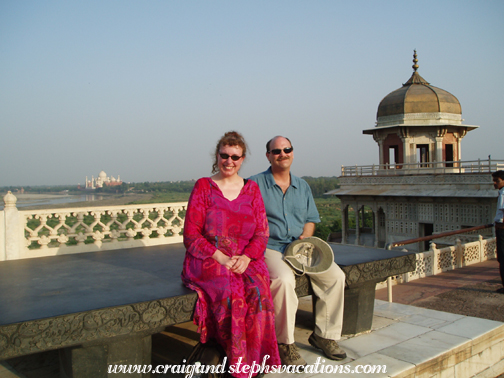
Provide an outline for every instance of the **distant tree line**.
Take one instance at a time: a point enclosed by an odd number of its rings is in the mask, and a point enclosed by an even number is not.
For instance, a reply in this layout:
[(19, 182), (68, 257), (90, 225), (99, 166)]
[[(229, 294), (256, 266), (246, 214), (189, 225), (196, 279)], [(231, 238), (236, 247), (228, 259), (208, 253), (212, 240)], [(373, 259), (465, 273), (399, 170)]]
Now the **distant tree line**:
[(336, 176), (330, 177), (316, 177), (316, 178), (308, 176), (301, 177), (308, 183), (312, 191), (313, 196), (317, 198), (323, 197), (326, 192), (339, 188), (338, 180)]
[(117, 186), (105, 186), (101, 188), (94, 190), (98, 193), (127, 193), (125, 192), (144, 193), (190, 193), (195, 183), (194, 179), (189, 181), (165, 182), (150, 182), (128, 183), (123, 183)]
[[(195, 180), (187, 181), (165, 182), (151, 182), (125, 183), (115, 186), (105, 186), (101, 188), (96, 188), (94, 193), (111, 193), (109, 194), (130, 192), (141, 193), (190, 193), (195, 184)], [(311, 188), (314, 197), (323, 197), (324, 193), (339, 187), (337, 177), (318, 177), (316, 178), (308, 176), (302, 177), (307, 181)], [(57, 185), (55, 186), (16, 186), (2, 187), (1, 190), (5, 193), (9, 190), (15, 192), (24, 188), (25, 192), (34, 193), (50, 193), (59, 192), (67, 190), (71, 192), (77, 191), (76, 185)]]

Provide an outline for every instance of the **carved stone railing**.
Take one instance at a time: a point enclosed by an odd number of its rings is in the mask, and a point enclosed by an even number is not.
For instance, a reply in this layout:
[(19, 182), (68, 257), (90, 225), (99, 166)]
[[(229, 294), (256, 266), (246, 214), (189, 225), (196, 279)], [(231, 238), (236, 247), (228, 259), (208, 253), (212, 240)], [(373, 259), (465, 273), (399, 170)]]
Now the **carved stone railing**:
[[(409, 282), (413, 280), (433, 275), (492, 259), (496, 257), (496, 240), (494, 236), (486, 239), (480, 234), (477, 241), (463, 243), (458, 239), (454, 245), (438, 249), (435, 243), (431, 243), (429, 251), (416, 253), (416, 270), (402, 275), (397, 276), (392, 278), (392, 284), (396, 284), (404, 282)], [(384, 283), (377, 285), (377, 289), (383, 288), (387, 285)]]
[(181, 242), (187, 202), (173, 203), (164, 203), (99, 207), (88, 207), (34, 210), (18, 210), (16, 206), (16, 197), (9, 192), (4, 198), (5, 208), (0, 213), (0, 261), (65, 254), (138, 247)]

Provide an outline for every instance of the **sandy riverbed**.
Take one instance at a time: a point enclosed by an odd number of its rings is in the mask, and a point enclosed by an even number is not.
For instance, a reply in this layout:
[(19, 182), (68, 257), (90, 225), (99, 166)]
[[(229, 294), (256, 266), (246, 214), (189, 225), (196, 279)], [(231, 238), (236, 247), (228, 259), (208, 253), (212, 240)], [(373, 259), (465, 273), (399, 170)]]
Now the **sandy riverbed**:
[[(17, 199), (17, 206), (20, 210), (43, 209), (78, 207), (101, 206), (121, 206), (132, 202), (149, 200), (152, 196), (151, 194), (137, 194), (131, 193), (123, 195), (97, 194), (89, 194), (87, 193), (80, 195), (57, 194), (13, 193)], [(3, 200), (0, 206), (1, 210), (3, 207)]]

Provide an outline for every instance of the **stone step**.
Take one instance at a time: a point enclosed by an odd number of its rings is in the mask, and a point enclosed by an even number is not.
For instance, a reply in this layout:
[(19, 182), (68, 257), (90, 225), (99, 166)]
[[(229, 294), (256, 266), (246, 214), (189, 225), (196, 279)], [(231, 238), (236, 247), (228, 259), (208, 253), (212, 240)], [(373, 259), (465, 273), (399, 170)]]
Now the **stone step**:
[(181, 364), (183, 359), (187, 357), (199, 340), (199, 334), (196, 332), (197, 328), (191, 321), (174, 326), (167, 327), (165, 331), (152, 336), (152, 365), (166, 365)]
[[(495, 378), (504, 373), (504, 323), (394, 303), (390, 303), (377, 300), (375, 304), (375, 313), (372, 331), (354, 336), (345, 336), (339, 343), (346, 351), (349, 357), (342, 361), (330, 361), (308, 343), (308, 338), (312, 331), (310, 316), (311, 303), (307, 300), (301, 302), (296, 329), (296, 342), (303, 357), (309, 365), (314, 365), (319, 358), (324, 366), (332, 365), (332, 374), (326, 370), (326, 374), (306, 373), (297, 376), (301, 378), (308, 377), (336, 376), (338, 369), (346, 368), (353, 372), (339, 375), (349, 378), (361, 377), (406, 378), (420, 377)], [(180, 364), (183, 358), (187, 357), (199, 338), (195, 326), (190, 322), (167, 328), (162, 334), (153, 335), (153, 364), (169, 365)], [(0, 378), (57, 378), (59, 374), (57, 359), (57, 351), (52, 351), (53, 357), (38, 355), (24, 356), (27, 360), (22, 364), (18, 363), (15, 370), (8, 363), (16, 364), (16, 360), (0, 361)], [(387, 372), (378, 374), (355, 373), (356, 366), (378, 366), (386, 366)], [(292, 378), (293, 374), (286, 372), (268, 376), (274, 378)], [(180, 374), (153, 375), (153, 378), (179, 378)], [(48, 373), (43, 365), (51, 365)]]

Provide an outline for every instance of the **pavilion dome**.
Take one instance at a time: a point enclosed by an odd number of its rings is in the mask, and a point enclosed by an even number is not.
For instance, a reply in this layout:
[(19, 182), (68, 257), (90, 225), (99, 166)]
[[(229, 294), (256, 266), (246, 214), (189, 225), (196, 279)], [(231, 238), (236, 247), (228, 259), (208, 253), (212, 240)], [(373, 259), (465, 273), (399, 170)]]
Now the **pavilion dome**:
[(414, 72), (408, 81), (400, 88), (390, 93), (382, 99), (378, 107), (377, 116), (377, 127), (395, 124), (410, 125), (429, 125), (441, 123), (458, 124), (462, 123), (461, 114), (462, 112), (460, 103), (456, 97), (450, 93), (444, 90), (433, 86), (420, 76), (417, 70), (419, 66), (417, 56), (415, 50), (413, 63)]

